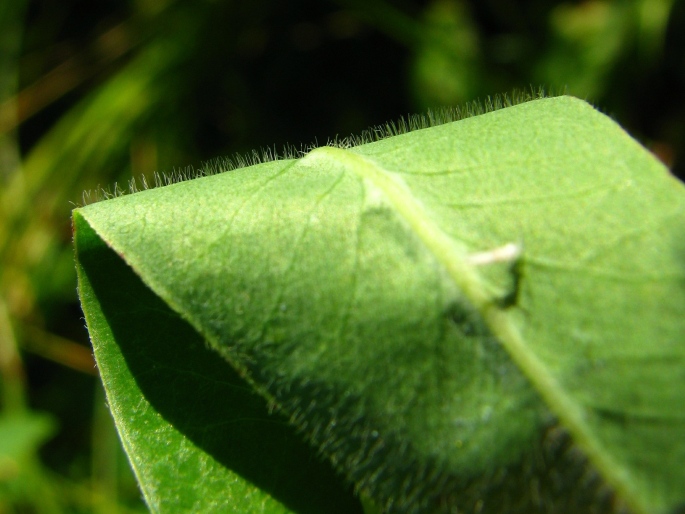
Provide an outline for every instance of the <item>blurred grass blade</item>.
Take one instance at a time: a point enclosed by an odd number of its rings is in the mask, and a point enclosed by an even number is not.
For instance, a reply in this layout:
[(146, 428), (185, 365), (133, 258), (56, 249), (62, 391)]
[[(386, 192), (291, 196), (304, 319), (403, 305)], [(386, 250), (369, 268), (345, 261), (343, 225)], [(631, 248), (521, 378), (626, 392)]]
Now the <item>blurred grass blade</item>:
[[(0, 5), (0, 185), (4, 185), (10, 174), (18, 168), (19, 162), (19, 151), (15, 136), (14, 131), (8, 131), (6, 127), (14, 126), (14, 120), (17, 116), (17, 107), (14, 101), (18, 84), (18, 70), (19, 56), (24, 28), (23, 19), (27, 2), (23, 0), (4, 0)], [(3, 220), (0, 216), (0, 225)]]
[[(271, 424), (244, 385), (249, 383), (367, 496), (385, 511), (402, 513), (493, 512), (611, 512), (625, 508), (638, 514), (668, 513), (685, 503), (685, 406), (681, 394), (685, 387), (685, 189), (666, 169), (610, 119), (571, 96), (540, 100), (350, 148), (319, 147), (300, 159), (266, 163), (95, 204), (74, 211), (80, 294), (101, 374), (121, 437), (152, 509), (172, 498), (222, 498), (205, 492), (205, 481), (228, 502), (238, 501), (228, 484), (236, 483), (240, 498), (256, 493), (244, 481), (268, 492), (275, 486), (263, 474), (283, 471), (258, 448)], [(233, 438), (249, 438), (258, 471), (223, 453)], [(245, 422), (242, 409), (254, 409), (253, 424)], [(288, 452), (289, 463), (307, 458)]]

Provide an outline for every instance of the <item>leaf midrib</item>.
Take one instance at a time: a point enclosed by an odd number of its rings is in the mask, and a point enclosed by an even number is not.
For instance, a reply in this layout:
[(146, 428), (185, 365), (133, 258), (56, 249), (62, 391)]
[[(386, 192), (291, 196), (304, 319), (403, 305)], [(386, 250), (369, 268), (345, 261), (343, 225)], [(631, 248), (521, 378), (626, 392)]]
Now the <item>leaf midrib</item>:
[(428, 250), (446, 270), (453, 282), (477, 310), (492, 333), (560, 422), (571, 434), (574, 440), (583, 450), (600, 473), (614, 488), (639, 514), (650, 511), (634, 491), (631, 479), (626, 469), (618, 464), (602, 447), (584, 420), (583, 410), (563, 389), (541, 360), (528, 348), (522, 335), (505, 309), (501, 308), (474, 265), (470, 264), (466, 247), (456, 242), (433, 221), (402, 180), (390, 171), (384, 169), (372, 160), (353, 151), (334, 147), (321, 147), (311, 151), (302, 160), (315, 160), (321, 158), (335, 161), (351, 172), (368, 181), (381, 191), (395, 211), (406, 222)]

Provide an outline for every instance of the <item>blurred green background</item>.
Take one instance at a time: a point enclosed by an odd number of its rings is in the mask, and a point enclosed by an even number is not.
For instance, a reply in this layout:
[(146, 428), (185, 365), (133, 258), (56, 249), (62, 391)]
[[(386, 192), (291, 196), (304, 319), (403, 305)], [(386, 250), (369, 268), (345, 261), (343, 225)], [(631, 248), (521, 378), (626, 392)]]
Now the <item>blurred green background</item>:
[(118, 183), (125, 189), (131, 177), (146, 176), (151, 183), (153, 173), (198, 166), (212, 157), (263, 148), (326, 142), (410, 113), (540, 85), (585, 98), (616, 119), (682, 178), (685, 170), (685, 2), (669, 0), (574, 1), (448, 0), (289, 0), (99, 0), (0, 0), (0, 513), (140, 512), (145, 510), (114, 431), (97, 376), (76, 294), (69, 211), (82, 202), (82, 191)]

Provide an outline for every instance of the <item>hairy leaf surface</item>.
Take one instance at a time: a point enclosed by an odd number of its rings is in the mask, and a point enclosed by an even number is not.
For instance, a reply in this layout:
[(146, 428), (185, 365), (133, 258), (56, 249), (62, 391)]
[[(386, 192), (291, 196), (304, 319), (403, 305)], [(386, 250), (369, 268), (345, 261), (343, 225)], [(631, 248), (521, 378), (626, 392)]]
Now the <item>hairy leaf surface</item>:
[(685, 503), (685, 260), (685, 189), (645, 150), (612, 121), (576, 98), (561, 97), (536, 100), (490, 113), (349, 148), (318, 147), (301, 158), (261, 164), (90, 205), (74, 212), (80, 292), (96, 355), (117, 426), (151, 509), (165, 511), (232, 505), (237, 512), (349, 512), (358, 507), (325, 463), (311, 457), (300, 436), (363, 494), (389, 512), (607, 512), (625, 510), (646, 513), (669, 513)]

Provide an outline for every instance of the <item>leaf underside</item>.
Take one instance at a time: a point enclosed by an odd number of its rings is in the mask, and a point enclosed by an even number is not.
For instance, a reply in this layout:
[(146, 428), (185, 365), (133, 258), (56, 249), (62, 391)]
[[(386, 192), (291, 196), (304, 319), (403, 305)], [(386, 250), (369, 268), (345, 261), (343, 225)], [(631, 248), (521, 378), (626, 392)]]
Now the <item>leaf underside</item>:
[[(227, 507), (237, 512), (349, 512), (360, 507), (329, 465), (387, 512), (672, 512), (685, 503), (685, 401), (685, 234), (685, 191), (669, 172), (613, 122), (578, 99), (559, 97), (533, 101), (479, 116), (351, 148), (319, 147), (300, 159), (271, 162), (98, 203), (74, 211), (80, 293), (100, 370), (117, 426), (150, 507), (157, 511)], [(500, 261), (495, 250), (513, 242), (522, 254)], [(301, 436), (328, 460), (312, 457)]]

